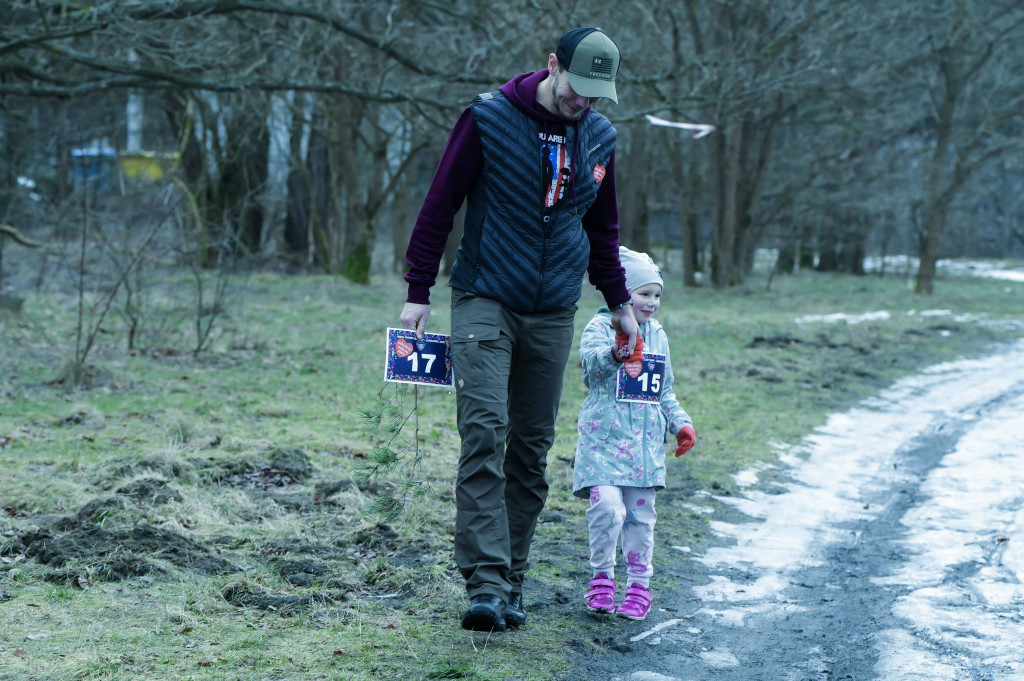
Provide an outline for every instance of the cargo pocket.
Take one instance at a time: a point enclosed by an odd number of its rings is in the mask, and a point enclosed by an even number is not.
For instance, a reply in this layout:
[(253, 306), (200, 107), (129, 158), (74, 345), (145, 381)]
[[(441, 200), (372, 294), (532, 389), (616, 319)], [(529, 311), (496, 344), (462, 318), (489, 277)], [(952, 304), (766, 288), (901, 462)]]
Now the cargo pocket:
[(492, 324), (469, 322), (452, 329), (452, 339), (453, 376), (457, 390), (488, 387), (507, 387), (511, 353), (511, 344), (508, 338), (502, 336), (500, 328)]

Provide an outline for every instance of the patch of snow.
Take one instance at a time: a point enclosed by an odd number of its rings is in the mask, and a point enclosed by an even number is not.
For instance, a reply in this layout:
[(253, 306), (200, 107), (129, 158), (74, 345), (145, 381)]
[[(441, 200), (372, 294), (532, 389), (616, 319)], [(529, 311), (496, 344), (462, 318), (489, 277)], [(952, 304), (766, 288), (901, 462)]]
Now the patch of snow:
[[(967, 676), (960, 676), (961, 670), (941, 661), (932, 652), (913, 650), (913, 637), (907, 632), (900, 630), (887, 630), (875, 635), (876, 648), (880, 651), (880, 656), (875, 668), (880, 678), (889, 681), (956, 681)], [(905, 675), (891, 676), (896, 663), (910, 670)]]
[(831, 323), (844, 322), (849, 325), (853, 325), (873, 321), (884, 321), (891, 318), (891, 314), (887, 311), (880, 311), (868, 312), (855, 315), (843, 313), (836, 313), (821, 315), (805, 315), (794, 320), (797, 324), (814, 323), (814, 322)]
[[(1020, 641), (1024, 639), (1024, 531), (1024, 401), (1024, 340), (995, 356), (939, 364), (901, 382), (845, 413), (831, 416), (826, 424), (804, 441), (805, 459), (795, 455), (795, 450), (780, 453), (780, 460), (792, 463), (792, 481), (781, 495), (752, 490), (741, 497), (716, 497), (759, 521), (736, 525), (712, 520), (711, 528), (736, 540), (733, 546), (712, 548), (696, 560), (722, 572), (694, 590), (705, 605), (699, 612), (721, 623), (742, 628), (746, 616), (762, 613), (781, 618), (797, 607), (783, 596), (797, 570), (821, 563), (824, 547), (850, 539), (849, 521), (874, 519), (886, 509), (881, 503), (865, 504), (904, 482), (918, 482), (899, 465), (902, 448), (917, 437), (954, 421), (971, 424), (956, 446), (922, 483), (923, 504), (904, 514), (910, 560), (879, 581), (909, 589), (897, 602), (893, 614), (907, 622), (906, 630), (894, 628), (877, 635), (879, 677), (888, 681), (965, 679), (957, 659), (986, 665), (987, 679), (1021, 679)], [(1017, 395), (995, 411), (989, 403), (1005, 395)], [(1018, 675), (1000, 675), (999, 668)]]
[(667, 628), (672, 627), (682, 622), (683, 620), (676, 618), (660, 623), (649, 630), (630, 638), (630, 642), (636, 642), (644, 639)]
[[(1020, 465), (1019, 443), (1024, 442), (1024, 396), (1019, 396), (985, 417), (977, 420), (959, 441), (957, 449), (943, 459), (942, 465), (931, 471), (920, 489), (929, 500), (906, 512), (900, 522), (909, 529), (909, 536), (903, 543), (912, 557), (891, 576), (875, 579), (879, 583), (903, 586), (911, 591), (897, 600), (893, 613), (907, 620), (913, 633), (913, 650), (920, 653), (940, 647), (972, 653), (981, 664), (997, 666), (1020, 665), (1020, 641), (1024, 639), (1024, 624), (1018, 615), (1024, 602), (1024, 559), (1024, 513), (1024, 466)], [(893, 660), (888, 667), (902, 680), (906, 662)], [(951, 578), (951, 572), (967, 566), (967, 576)]]
[(1013, 281), (1024, 282), (1024, 270), (1018, 269), (1009, 269), (1001, 267), (990, 261), (948, 261), (940, 260), (937, 266), (941, 264), (945, 270), (960, 274)]
[[(631, 673), (627, 678), (628, 681), (681, 681), (676, 677), (667, 676), (655, 672), (645, 671), (639, 671)], [(621, 677), (615, 677), (615, 681), (621, 681)]]
[(736, 483), (740, 488), (752, 487), (759, 481), (759, 475), (755, 470), (751, 469), (752, 470), (741, 471), (733, 476)]
[[(979, 274), (986, 277), (1018, 282), (1024, 282), (1024, 270), (1011, 270), (997, 269), (984, 272)], [(1009, 289), (1004, 289), (1008, 292), (1009, 292)]]
[(724, 669), (739, 666), (739, 661), (731, 652), (726, 649), (717, 648), (711, 651), (704, 651), (699, 654), (703, 661), (710, 667), (718, 669)]

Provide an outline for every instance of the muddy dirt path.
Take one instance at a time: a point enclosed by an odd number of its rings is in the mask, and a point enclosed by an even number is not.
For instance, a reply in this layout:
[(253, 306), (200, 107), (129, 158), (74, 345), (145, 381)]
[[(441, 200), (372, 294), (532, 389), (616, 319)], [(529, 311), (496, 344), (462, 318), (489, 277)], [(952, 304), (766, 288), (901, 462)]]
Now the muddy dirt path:
[(783, 453), (780, 466), (790, 480), (782, 486), (757, 485), (758, 471), (742, 472), (743, 497), (721, 500), (751, 519), (739, 524), (711, 521), (723, 544), (700, 555), (681, 554), (672, 568), (679, 592), (658, 594), (657, 609), (640, 624), (608, 624), (613, 641), (607, 654), (577, 659), (571, 678), (614, 681), (769, 680), (1001, 681), (1024, 677), (1024, 345), (1019, 343), (985, 359), (942, 364), (898, 384), (847, 413), (836, 415), (799, 450)]

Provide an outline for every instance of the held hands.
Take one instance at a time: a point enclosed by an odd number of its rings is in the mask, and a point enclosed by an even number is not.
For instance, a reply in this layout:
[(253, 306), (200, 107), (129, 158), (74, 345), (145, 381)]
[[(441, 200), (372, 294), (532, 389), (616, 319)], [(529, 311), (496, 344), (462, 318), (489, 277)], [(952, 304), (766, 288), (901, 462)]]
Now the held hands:
[[(629, 340), (636, 341), (640, 338), (638, 325), (635, 318), (632, 306), (628, 305), (612, 311), (612, 326), (617, 335), (625, 335)], [(619, 346), (617, 342), (616, 349)]]
[(692, 448), (695, 444), (696, 439), (695, 432), (692, 426), (685, 426), (679, 430), (676, 435), (677, 443), (677, 447), (675, 453), (675, 457), (680, 457)]
[(643, 338), (639, 336), (636, 337), (636, 343), (631, 355), (628, 349), (629, 337), (623, 333), (619, 333), (616, 337), (616, 341), (613, 347), (613, 356), (615, 360), (621, 363), (625, 363), (639, 361), (643, 361), (643, 349), (644, 345)]

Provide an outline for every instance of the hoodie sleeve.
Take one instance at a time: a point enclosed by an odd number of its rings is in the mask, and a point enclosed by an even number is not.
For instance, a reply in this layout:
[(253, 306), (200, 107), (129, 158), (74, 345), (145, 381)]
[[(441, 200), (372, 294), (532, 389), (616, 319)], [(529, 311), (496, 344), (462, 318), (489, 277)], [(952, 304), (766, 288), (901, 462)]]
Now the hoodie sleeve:
[(407, 302), (429, 304), (429, 291), (436, 281), (441, 259), (456, 215), (479, 176), (483, 163), (482, 149), (471, 111), (467, 106), (452, 129), (433, 179), (412, 231), (406, 253), (407, 272), (405, 276), (408, 286)]
[(590, 281), (602, 294), (608, 306), (613, 308), (631, 299), (625, 283), (625, 273), (619, 259), (619, 230), (615, 181), (615, 158), (613, 153), (607, 168), (606, 174), (601, 183), (595, 200), (583, 218), (583, 225), (590, 242), (590, 260), (588, 268)]

